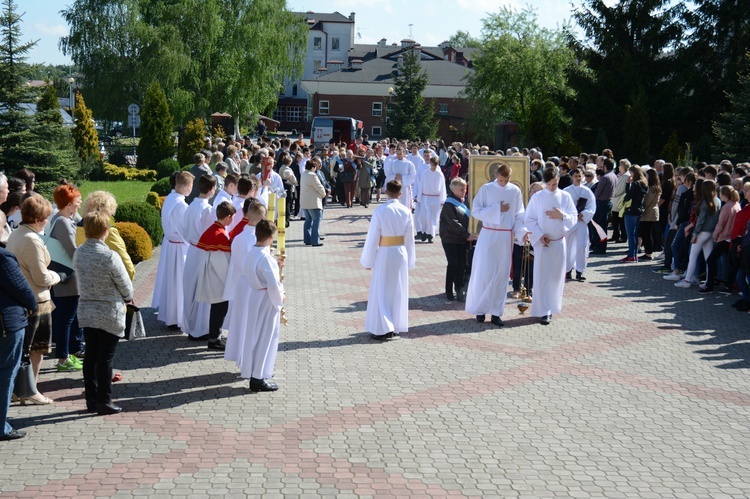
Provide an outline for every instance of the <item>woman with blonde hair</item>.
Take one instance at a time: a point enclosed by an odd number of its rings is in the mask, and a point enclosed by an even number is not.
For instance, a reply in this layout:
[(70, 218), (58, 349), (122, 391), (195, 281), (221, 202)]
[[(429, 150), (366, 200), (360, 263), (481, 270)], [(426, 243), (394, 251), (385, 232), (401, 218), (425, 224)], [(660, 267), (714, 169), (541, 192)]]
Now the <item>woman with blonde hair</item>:
[[(135, 274), (135, 267), (129, 255), (124, 241), (118, 230), (114, 225), (113, 217), (117, 209), (117, 203), (114, 197), (111, 193), (104, 191), (94, 191), (88, 195), (83, 204), (81, 210), (81, 216), (84, 217), (88, 214), (95, 211), (101, 212), (107, 214), (110, 220), (109, 236), (104, 241), (107, 246), (120, 256), (126, 269), (128, 276), (132, 282)], [(77, 225), (76, 236), (76, 245), (79, 246), (84, 243), (86, 239), (82, 221)]]
[(688, 288), (698, 283), (697, 279), (696, 270), (699, 253), (703, 252), (704, 258), (708, 259), (714, 247), (713, 232), (717, 225), (719, 220), (719, 211), (720, 201), (717, 197), (716, 184), (714, 181), (706, 179), (701, 186), (701, 198), (700, 203), (697, 207), (698, 211), (698, 217), (692, 232), (692, 244), (690, 251), (688, 267), (683, 279), (675, 283), (675, 287)]
[[(53, 209), (51, 203), (42, 197), (34, 195), (26, 199), (21, 206), (22, 224), (12, 232), (8, 240), (7, 249), (16, 256), (22, 273), (31, 287), (37, 302), (37, 311), (29, 316), (24, 339), (23, 356), (30, 360), (34, 374), (35, 383), (38, 382), (39, 372), (43, 355), (51, 353), (52, 335), (52, 304), (50, 287), (70, 278), (66, 273), (47, 270), (51, 261), (49, 253), (40, 235), (44, 228)], [(52, 400), (39, 393), (27, 399), (21, 400), (22, 404), (28, 402), (36, 405), (51, 404)]]
[(628, 171), (629, 175), (626, 181), (625, 195), (623, 197), (621, 209), (626, 230), (628, 246), (627, 256), (621, 260), (622, 263), (637, 262), (638, 238), (638, 229), (641, 217), (645, 208), (644, 206), (645, 196), (648, 190), (648, 186), (644, 174), (640, 167), (636, 166), (631, 166)]
[[(705, 285), (700, 288), (699, 293), (709, 293), (713, 292), (714, 286), (718, 273), (718, 259), (729, 251), (731, 244), (731, 237), (736, 216), (740, 209), (739, 203), (740, 199), (739, 193), (732, 186), (722, 186), (719, 191), (720, 199), (722, 203), (718, 221), (712, 235), (714, 246), (709, 256), (706, 260), (706, 264), (707, 268)], [(729, 290), (731, 294), (731, 288)]]

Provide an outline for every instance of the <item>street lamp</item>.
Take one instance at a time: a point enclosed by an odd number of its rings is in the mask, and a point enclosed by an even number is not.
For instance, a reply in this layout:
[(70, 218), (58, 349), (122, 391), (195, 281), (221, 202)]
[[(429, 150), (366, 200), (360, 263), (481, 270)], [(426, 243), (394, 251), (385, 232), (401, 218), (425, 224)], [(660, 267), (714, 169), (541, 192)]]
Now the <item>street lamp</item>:
[(383, 114), (385, 115), (384, 122), (385, 127), (386, 135), (390, 133), (389, 126), (389, 114), (392, 103), (392, 97), (394, 92), (394, 88), (393, 87), (389, 87), (388, 89), (389, 99), (388, 103), (386, 107), (386, 112)]
[(75, 104), (73, 92), (73, 86), (75, 82), (75, 80), (72, 76), (68, 79), (70, 92), (69, 93), (69, 106), (72, 112), (73, 108), (74, 110)]

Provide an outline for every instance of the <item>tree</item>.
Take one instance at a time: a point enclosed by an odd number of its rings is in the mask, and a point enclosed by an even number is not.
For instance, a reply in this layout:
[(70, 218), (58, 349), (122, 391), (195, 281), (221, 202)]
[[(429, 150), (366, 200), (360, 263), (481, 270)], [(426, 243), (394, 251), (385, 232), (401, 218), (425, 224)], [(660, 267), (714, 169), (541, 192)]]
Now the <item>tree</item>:
[(70, 56), (84, 75), (88, 101), (98, 117), (114, 120), (123, 119), (128, 103), (143, 101), (146, 90), (152, 81), (158, 81), (164, 90), (177, 123), (183, 123), (196, 115), (207, 119), (213, 111), (230, 112), (239, 122), (251, 111), (259, 112), (276, 102), (281, 82), (286, 78), (295, 78), (301, 75), (309, 30), (302, 17), (289, 11), (285, 2), (273, 0), (172, 0), (165, 2), (138, 0), (77, 0), (62, 13), (70, 27), (70, 35), (61, 39), (60, 45), (64, 53)]
[(389, 135), (405, 139), (413, 140), (417, 138), (427, 139), (436, 137), (438, 123), (434, 119), (434, 105), (432, 101), (424, 99), (423, 94), (429, 82), (427, 74), (421, 70), (419, 55), (413, 46), (403, 53), (403, 61), (397, 75), (394, 78), (394, 90), (392, 100), (388, 112), (390, 119)]
[(745, 67), (743, 71), (737, 75), (739, 86), (736, 92), (728, 94), (729, 107), (727, 111), (721, 114), (714, 126), (714, 131), (723, 157), (735, 161), (746, 161), (750, 156), (750, 63), (750, 52), (744, 59)]
[(608, 147), (613, 148), (618, 156), (630, 156), (632, 151), (623, 150), (625, 140), (623, 124), (629, 107), (636, 103), (635, 96), (644, 91), (648, 122), (661, 124), (649, 129), (649, 143), (662, 144), (666, 142), (668, 132), (673, 128), (675, 96), (680, 94), (675, 85), (674, 74), (681, 69), (675, 60), (674, 51), (681, 42), (683, 30), (680, 18), (685, 9), (684, 2), (672, 2), (668, 0), (631, 0), (612, 3), (599, 0), (583, 0), (582, 5), (576, 6), (573, 17), (586, 36), (586, 40), (579, 42), (571, 39), (580, 59), (584, 61), (588, 70), (570, 80), (577, 93), (585, 98), (571, 104), (568, 109), (585, 118), (574, 122), (574, 134), (585, 145), (593, 143), (595, 131), (602, 128), (611, 142)]
[(468, 31), (459, 30), (454, 34), (448, 40), (452, 47), (467, 48), (481, 48), (481, 40), (472, 36)]
[(199, 118), (188, 122), (184, 130), (178, 153), (178, 161), (180, 165), (191, 165), (195, 154), (201, 151), (204, 147), (206, 131), (205, 122)]
[(623, 153), (627, 155), (632, 162), (639, 164), (648, 163), (650, 146), (648, 108), (645, 93), (641, 88), (631, 99), (631, 104), (627, 106), (623, 126)]
[(55, 86), (48, 80), (43, 90), (40, 98), (37, 102), (36, 108), (38, 119), (51, 123), (62, 125), (63, 121), (59, 108), (58, 95)]
[(82, 94), (78, 92), (75, 97), (75, 107), (74, 111), (75, 127), (72, 133), (76, 149), (81, 160), (85, 162), (92, 158), (99, 158), (99, 143), (98, 134), (95, 128), (91, 110), (87, 107)]
[(146, 94), (141, 115), (141, 138), (137, 147), (137, 168), (154, 169), (161, 160), (173, 157), (175, 152), (174, 141), (172, 137), (173, 126), (173, 119), (168, 106), (166, 96), (158, 82), (153, 82), (149, 87)]
[(522, 142), (531, 146), (541, 146), (544, 151), (554, 151), (562, 140), (564, 133), (570, 122), (562, 107), (562, 101), (574, 97), (567, 75), (576, 62), (574, 53), (568, 46), (563, 31), (539, 28), (535, 11), (530, 6), (520, 12), (506, 6), (483, 20), (483, 31), (481, 51), (474, 59), (474, 71), (468, 78), (466, 93), (476, 108), (483, 109), (481, 123), (474, 123), (475, 128), (482, 131), (485, 138), (490, 138), (497, 123), (507, 120), (517, 122)]

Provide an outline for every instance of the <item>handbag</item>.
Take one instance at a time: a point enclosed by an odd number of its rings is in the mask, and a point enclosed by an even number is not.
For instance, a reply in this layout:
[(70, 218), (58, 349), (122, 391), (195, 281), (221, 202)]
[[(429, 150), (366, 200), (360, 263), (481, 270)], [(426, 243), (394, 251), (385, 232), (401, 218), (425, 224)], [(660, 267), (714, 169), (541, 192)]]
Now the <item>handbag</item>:
[(73, 265), (72, 259), (59, 241), (51, 236), (52, 233), (57, 223), (61, 217), (57, 217), (49, 229), (42, 237), (42, 239), (48, 251), (51, 261), (69, 268), (72, 269)]
[(16, 377), (13, 392), (16, 396), (22, 399), (31, 397), (37, 394), (36, 385), (32, 366), (28, 357), (23, 357)]
[(126, 304), (126, 317), (125, 336), (125, 340), (141, 338), (146, 336), (145, 329), (139, 307), (131, 304)]

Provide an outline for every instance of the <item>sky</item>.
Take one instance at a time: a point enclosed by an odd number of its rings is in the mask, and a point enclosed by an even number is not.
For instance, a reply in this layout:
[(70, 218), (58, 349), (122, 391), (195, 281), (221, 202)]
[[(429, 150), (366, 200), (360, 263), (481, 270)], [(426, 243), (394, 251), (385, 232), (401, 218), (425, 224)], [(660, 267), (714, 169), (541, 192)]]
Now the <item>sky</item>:
[[(294, 11), (332, 12), (337, 11), (346, 16), (352, 12), (356, 13), (356, 31), (361, 36), (357, 43), (375, 43), (382, 38), (386, 38), (390, 44), (410, 37), (424, 46), (434, 46), (446, 40), (458, 30), (468, 31), (472, 36), (479, 37), (481, 30), (481, 19), (497, 11), (504, 5), (518, 9), (528, 5), (536, 9), (541, 26), (549, 28), (561, 27), (571, 17), (571, 6), (567, 0), (362, 0), (355, 2), (348, 0), (287, 0), (288, 7)], [(71, 64), (70, 59), (62, 54), (58, 47), (59, 38), (68, 34), (68, 27), (59, 12), (72, 4), (72, 0), (16, 0), (19, 13), (25, 13), (22, 22), (23, 41), (39, 40), (36, 46), (29, 53), (28, 62), (43, 64)]]

